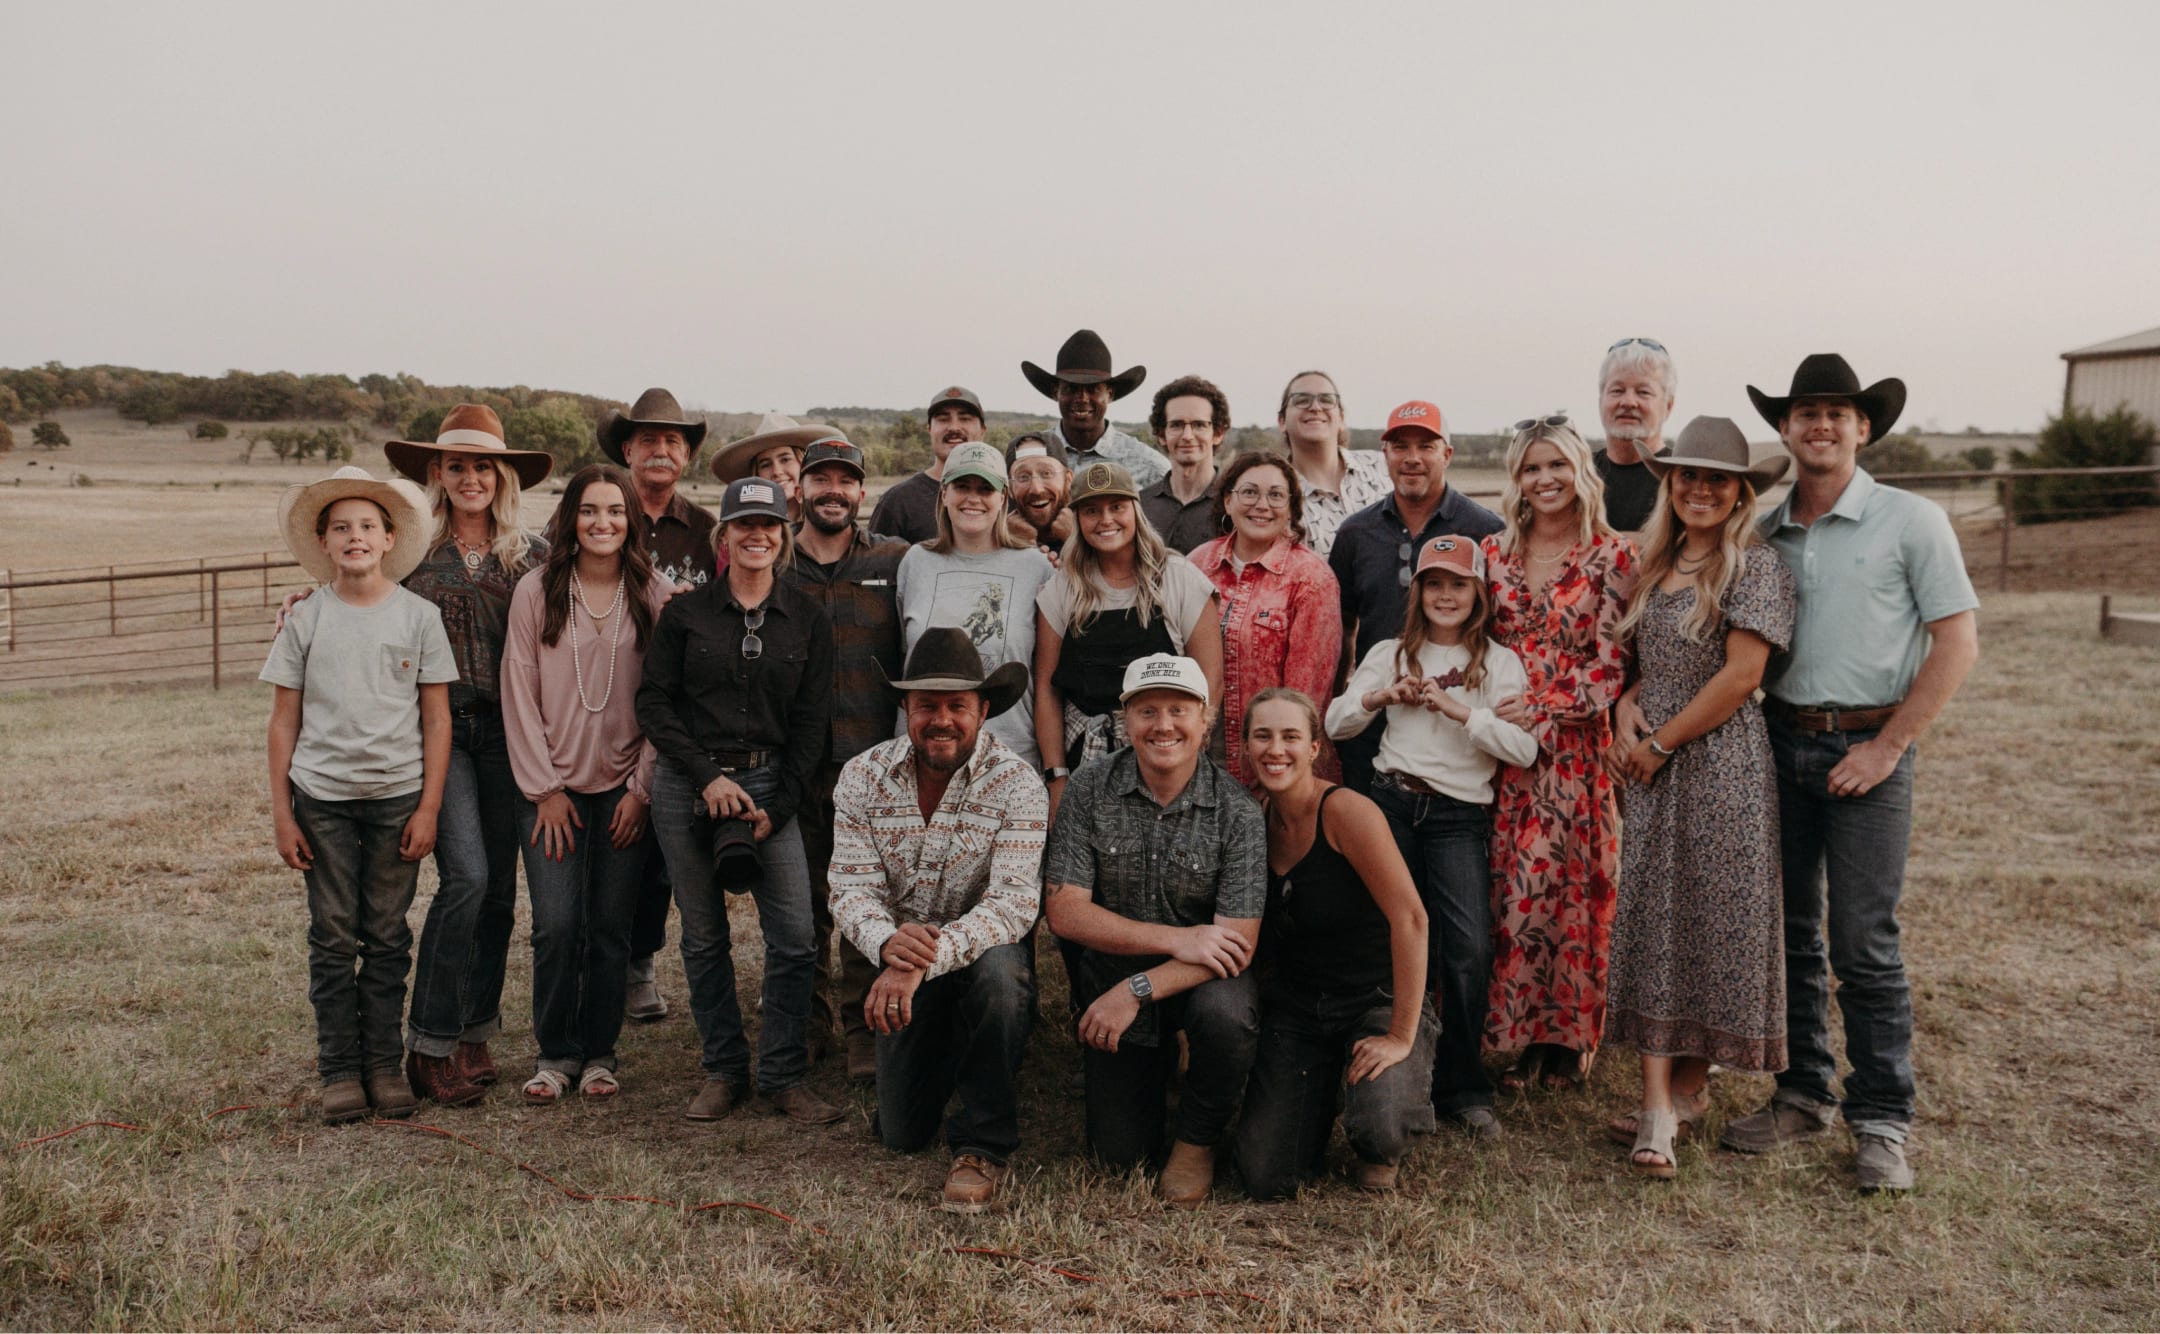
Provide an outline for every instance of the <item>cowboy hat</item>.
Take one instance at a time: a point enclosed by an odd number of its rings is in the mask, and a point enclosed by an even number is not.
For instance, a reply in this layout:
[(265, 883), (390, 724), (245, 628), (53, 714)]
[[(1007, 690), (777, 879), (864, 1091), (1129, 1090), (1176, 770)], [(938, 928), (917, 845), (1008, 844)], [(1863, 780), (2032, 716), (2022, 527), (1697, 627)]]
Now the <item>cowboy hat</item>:
[(999, 715), (1018, 701), (1027, 687), (1028, 671), (1022, 663), (1007, 663), (986, 674), (978, 651), (966, 631), (957, 627), (933, 627), (926, 629), (908, 655), (900, 680), (886, 674), (887, 685), (898, 691), (915, 690), (949, 692), (973, 690), (984, 696), (986, 717)]
[(424, 560), (429, 548), (430, 518), (424, 492), (405, 478), (378, 480), (359, 467), (347, 465), (321, 481), (289, 487), (280, 499), (279, 526), (288, 548), (309, 576), (320, 583), (331, 583), (337, 575), (335, 563), (323, 550), (315, 527), (324, 510), (341, 500), (358, 497), (373, 501), (384, 509), (394, 539), (390, 550), (383, 558), (382, 573), (393, 582), (400, 582)]
[(641, 427), (678, 430), (683, 433), (689, 454), (694, 455), (705, 437), (708, 424), (701, 418), (693, 420), (686, 417), (674, 395), (663, 388), (648, 388), (626, 412), (610, 408), (602, 417), (596, 431), (600, 450), (617, 465), (628, 466), (623, 450), (625, 442)]
[(1028, 381), (1044, 396), (1056, 398), (1058, 382), (1078, 385), (1108, 384), (1112, 399), (1122, 398), (1139, 386), (1147, 376), (1145, 366), (1134, 366), (1123, 372), (1113, 373), (1111, 354), (1101, 337), (1091, 329), (1081, 329), (1072, 334), (1057, 351), (1055, 372), (1049, 372), (1029, 361), (1022, 361), (1021, 368)]
[(1653, 473), (1663, 479), (1673, 469), (1683, 466), (1735, 474), (1744, 477), (1758, 493), (1782, 478), (1792, 463), (1789, 455), (1779, 453), (1751, 466), (1749, 446), (1740, 428), (1730, 418), (1698, 416), (1690, 420), (1667, 452), (1642, 460)]
[(548, 476), (553, 466), (553, 457), (543, 451), (507, 449), (502, 424), (494, 410), (481, 404), (457, 404), (442, 418), (434, 443), (394, 440), (384, 443), (385, 455), (394, 469), (417, 483), (426, 484), (430, 461), (443, 454), (490, 457), (510, 467), (522, 487), (530, 489)]
[(775, 445), (788, 445), (801, 457), (810, 444), (822, 440), (843, 438), (835, 427), (818, 423), (804, 423), (783, 414), (768, 411), (761, 419), (756, 433), (731, 442), (713, 456), (710, 462), (711, 471), (721, 481), (730, 482), (750, 475), (756, 456)]
[(1841, 355), (1833, 354), (1811, 354), (1800, 363), (1793, 376), (1790, 392), (1782, 398), (1768, 395), (1749, 384), (1747, 391), (1759, 413), (1774, 427), (1779, 429), (1794, 400), (1809, 398), (1845, 398), (1868, 418), (1870, 433), (1866, 445), (1888, 434), (1905, 407), (1907, 389), (1901, 379), (1886, 378), (1862, 389), (1858, 376)]

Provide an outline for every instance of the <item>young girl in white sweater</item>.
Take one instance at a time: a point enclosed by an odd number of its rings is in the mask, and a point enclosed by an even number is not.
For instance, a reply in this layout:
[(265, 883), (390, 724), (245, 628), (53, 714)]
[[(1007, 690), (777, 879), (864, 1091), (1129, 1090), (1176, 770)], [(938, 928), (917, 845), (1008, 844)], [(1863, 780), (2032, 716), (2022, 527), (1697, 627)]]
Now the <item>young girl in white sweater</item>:
[(1538, 746), (1529, 732), (1495, 714), (1496, 703), (1525, 693), (1527, 677), (1516, 653), (1488, 638), (1492, 600), (1481, 550), (1471, 537), (1432, 538), (1420, 552), (1401, 636), (1375, 644), (1327, 710), (1326, 731), (1337, 740), (1360, 734), (1383, 708), (1388, 714), (1370, 795), (1381, 808), (1428, 912), (1429, 974), (1443, 1025), (1432, 1078), (1434, 1111), (1482, 1138), (1498, 1135), (1493, 1089), (1480, 1060), (1492, 960), (1489, 846), (1493, 778), (1498, 762), (1524, 767), (1534, 760)]

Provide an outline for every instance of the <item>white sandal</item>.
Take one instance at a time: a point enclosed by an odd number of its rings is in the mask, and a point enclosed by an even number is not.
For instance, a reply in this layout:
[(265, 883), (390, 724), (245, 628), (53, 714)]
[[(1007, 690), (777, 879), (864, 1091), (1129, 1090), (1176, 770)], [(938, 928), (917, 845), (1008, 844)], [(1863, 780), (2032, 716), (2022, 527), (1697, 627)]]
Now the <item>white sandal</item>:
[[(1638, 1131), (1629, 1160), (1630, 1167), (1636, 1173), (1660, 1180), (1669, 1180), (1675, 1177), (1677, 1171), (1674, 1140), (1679, 1124), (1673, 1110), (1644, 1108), (1638, 1114)], [(1657, 1155), (1662, 1161), (1645, 1162), (1641, 1156), (1646, 1153)]]
[(569, 1077), (560, 1071), (550, 1068), (540, 1068), (522, 1087), (522, 1096), (528, 1106), (553, 1106), (561, 1101), (571, 1085)]
[(620, 1091), (619, 1082), (613, 1070), (597, 1065), (588, 1065), (583, 1069), (578, 1086), (580, 1095), (588, 1098), (605, 1099), (615, 1097)]

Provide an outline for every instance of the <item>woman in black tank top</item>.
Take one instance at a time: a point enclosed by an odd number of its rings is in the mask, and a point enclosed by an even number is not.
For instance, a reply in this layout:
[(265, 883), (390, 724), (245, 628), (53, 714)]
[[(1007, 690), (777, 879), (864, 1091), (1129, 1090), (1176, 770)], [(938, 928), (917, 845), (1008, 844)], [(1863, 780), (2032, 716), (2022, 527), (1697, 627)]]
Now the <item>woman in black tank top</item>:
[(1380, 809), (1358, 793), (1325, 783), (1313, 773), (1321, 733), (1318, 707), (1297, 690), (1277, 686), (1257, 693), (1244, 715), (1244, 743), (1250, 768), (1263, 790), (1268, 817), (1269, 897), (1263, 937), (1262, 1021), (1257, 1057), (1249, 1080), (1235, 1152), (1251, 1195), (1264, 1199), (1287, 1198), (1306, 1179), (1319, 1174), (1338, 1109), (1355, 1155), (1357, 1184), (1367, 1190), (1392, 1190), (1410, 1136), (1434, 1129), (1430, 1082), (1438, 1025), (1426, 988), (1427, 917)]

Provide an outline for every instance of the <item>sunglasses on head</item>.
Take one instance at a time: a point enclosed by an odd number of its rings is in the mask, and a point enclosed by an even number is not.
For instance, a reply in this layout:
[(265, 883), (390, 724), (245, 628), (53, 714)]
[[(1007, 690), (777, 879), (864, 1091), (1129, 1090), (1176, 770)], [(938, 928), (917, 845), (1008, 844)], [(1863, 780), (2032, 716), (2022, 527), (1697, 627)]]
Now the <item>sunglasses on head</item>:
[(1542, 428), (1556, 428), (1568, 425), (1571, 420), (1565, 410), (1540, 418), (1528, 418), (1517, 421), (1513, 428), (1517, 433)]
[(1635, 337), (1621, 339), (1608, 347), (1608, 354), (1633, 344), (1640, 345), (1662, 354), (1668, 354), (1664, 345), (1652, 339)]

